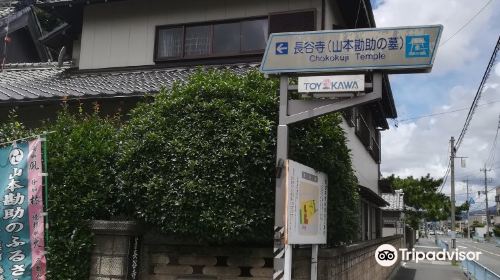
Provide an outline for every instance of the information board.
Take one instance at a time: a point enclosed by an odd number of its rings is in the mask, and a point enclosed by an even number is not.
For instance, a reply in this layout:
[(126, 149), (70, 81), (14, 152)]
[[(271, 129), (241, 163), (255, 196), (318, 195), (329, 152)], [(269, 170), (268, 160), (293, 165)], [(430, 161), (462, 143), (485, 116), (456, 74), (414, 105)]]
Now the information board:
[(286, 182), (287, 190), (287, 244), (327, 244), (327, 175), (311, 168), (288, 159), (286, 164), (287, 172)]

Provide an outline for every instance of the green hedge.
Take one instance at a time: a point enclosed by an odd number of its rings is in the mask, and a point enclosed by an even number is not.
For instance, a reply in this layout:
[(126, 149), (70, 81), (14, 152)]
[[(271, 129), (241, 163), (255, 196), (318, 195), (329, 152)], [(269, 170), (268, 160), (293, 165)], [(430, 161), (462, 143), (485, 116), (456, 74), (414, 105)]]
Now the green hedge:
[(115, 188), (115, 164), (118, 147), (117, 134), (117, 120), (99, 117), (97, 113), (90, 115), (80, 114), (72, 115), (64, 111), (58, 117), (56, 121), (48, 126), (48, 131), (53, 131), (47, 138), (48, 154), (49, 190), (49, 221), (50, 225), (48, 245), (49, 251), (47, 258), (49, 275), (47, 279), (88, 279), (89, 267), (89, 256), (92, 246), (92, 240), (88, 225), (89, 221), (95, 219), (109, 219), (114, 215)]
[[(193, 236), (205, 241), (216, 242), (271, 242), (274, 213), (275, 134), (277, 125), (277, 82), (273, 79), (265, 79), (260, 73), (252, 72), (245, 76), (239, 76), (231, 72), (217, 71), (199, 72), (192, 76), (188, 83), (175, 85), (171, 91), (163, 91), (150, 103), (143, 104), (132, 112), (131, 118), (122, 131), (119, 170), (121, 200), (119, 204), (130, 206), (125, 210), (133, 217), (158, 226), (166, 233)], [(329, 240), (332, 245), (354, 240), (357, 228), (358, 199), (356, 179), (353, 173), (345, 136), (339, 125), (341, 119), (337, 114), (293, 126), (291, 130), (290, 158), (328, 173), (329, 179)]]
[(163, 91), (155, 97), (154, 102), (142, 104), (132, 112), (130, 120), (122, 130), (119, 164), (119, 174), (121, 199), (119, 204), (129, 206), (124, 210), (135, 218), (157, 226), (165, 232), (192, 236), (201, 240), (215, 242), (240, 241), (269, 241), (274, 216), (273, 187), (276, 105), (276, 83), (272, 80), (266, 80), (254, 72), (242, 77), (229, 72), (197, 72), (185, 85), (177, 84), (169, 91)]

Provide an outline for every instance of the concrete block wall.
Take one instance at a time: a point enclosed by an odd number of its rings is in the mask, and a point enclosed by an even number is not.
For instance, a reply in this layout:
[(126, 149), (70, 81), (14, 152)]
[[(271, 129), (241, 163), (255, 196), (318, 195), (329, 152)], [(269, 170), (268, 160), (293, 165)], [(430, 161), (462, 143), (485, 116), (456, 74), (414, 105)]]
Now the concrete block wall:
[[(206, 279), (222, 280), (253, 279), (259, 280), (272, 279), (273, 268), (272, 249), (268, 248), (209, 247), (182, 245), (167, 245), (152, 244), (146, 245), (147, 257), (147, 272), (142, 279), (161, 280)], [(340, 248), (326, 249), (320, 249), (318, 269), (318, 280), (332, 279), (353, 280), (379, 280), (387, 279), (397, 265), (387, 268), (377, 264), (374, 257), (376, 248), (382, 244), (390, 244), (399, 249), (402, 243), (402, 236), (392, 236)], [(294, 249), (293, 258), (293, 268), (292, 275), (294, 280), (310, 280), (310, 264), (311, 248), (299, 249)]]
[[(151, 231), (142, 235), (141, 249), (139, 261), (140, 265), (140, 274), (138, 279), (145, 280), (192, 280), (196, 279), (223, 280), (257, 280), (272, 279), (273, 271), (273, 256), (271, 247), (262, 248), (238, 246), (219, 246), (195, 245), (193, 241), (176, 239)], [(352, 245), (327, 249), (320, 249), (319, 253), (318, 274), (318, 280), (336, 279), (345, 280), (386, 280), (397, 266), (383, 267), (377, 264), (374, 257), (375, 251), (380, 244), (391, 244), (397, 249), (402, 248), (402, 236), (397, 235), (359, 243)], [(91, 280), (109, 280), (126, 279), (130, 251), (126, 249), (131, 236), (137, 234), (137, 230), (132, 227), (133, 223), (122, 223), (98, 221), (92, 225), (96, 235), (94, 240), (96, 245), (92, 258)], [(310, 264), (311, 248), (295, 248), (293, 252), (293, 260), (292, 279), (297, 280), (310, 280)]]
[(272, 248), (249, 248), (227, 247), (213, 247), (178, 245), (145, 245), (147, 253), (147, 273), (143, 279), (158, 280), (206, 279), (228, 280), (247, 279), (263, 280), (264, 279), (271, 279), (273, 271), (272, 264)]
[[(318, 280), (336, 279), (341, 280), (386, 280), (397, 266), (397, 264), (391, 267), (383, 267), (377, 264), (374, 257), (376, 248), (382, 244), (391, 244), (397, 249), (401, 248), (402, 240), (402, 236), (393, 236), (369, 241), (345, 247), (329, 249), (320, 249), (319, 253), (318, 272)], [(311, 249), (299, 249), (295, 250), (293, 270), (292, 274), (294, 280), (306, 280), (310, 279), (310, 261)]]

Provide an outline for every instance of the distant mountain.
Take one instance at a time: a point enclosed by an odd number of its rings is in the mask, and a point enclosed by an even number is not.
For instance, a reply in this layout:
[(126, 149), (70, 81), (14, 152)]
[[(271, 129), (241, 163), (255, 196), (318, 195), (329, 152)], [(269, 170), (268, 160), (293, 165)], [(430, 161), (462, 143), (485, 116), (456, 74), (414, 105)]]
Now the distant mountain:
[[(485, 215), (485, 209), (482, 209), (478, 210), (470, 211), (469, 214), (470, 216), (475, 215)], [(489, 207), (489, 213), (490, 215), (494, 215), (496, 212), (496, 206), (494, 205)]]

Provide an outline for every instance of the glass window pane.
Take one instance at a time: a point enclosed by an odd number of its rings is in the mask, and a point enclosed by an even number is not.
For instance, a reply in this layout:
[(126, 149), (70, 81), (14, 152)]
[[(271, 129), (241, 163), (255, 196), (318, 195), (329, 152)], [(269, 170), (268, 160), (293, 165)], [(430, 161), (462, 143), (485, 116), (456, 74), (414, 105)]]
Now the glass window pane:
[(265, 49), (267, 37), (268, 37), (268, 23), (267, 19), (260, 19), (256, 20), (242, 21), (241, 32), (241, 50), (245, 52), (246, 51), (252, 51), (261, 50)]
[(182, 54), (182, 39), (183, 31), (182, 27), (178, 27), (174, 28), (163, 29), (159, 30), (158, 36), (157, 57), (159, 58), (163, 58), (180, 57)]
[(213, 46), (213, 50), (214, 54), (219, 54), (238, 53), (240, 50), (240, 23), (239, 22), (235, 23), (215, 24), (214, 27)]
[(185, 44), (184, 50), (185, 52), (185, 56), (201, 56), (208, 55), (210, 51), (210, 41), (211, 43), (210, 36), (211, 36), (210, 31), (210, 26), (192, 26), (190, 27), (186, 27)]

